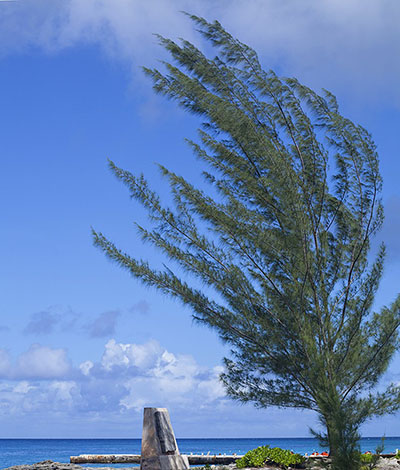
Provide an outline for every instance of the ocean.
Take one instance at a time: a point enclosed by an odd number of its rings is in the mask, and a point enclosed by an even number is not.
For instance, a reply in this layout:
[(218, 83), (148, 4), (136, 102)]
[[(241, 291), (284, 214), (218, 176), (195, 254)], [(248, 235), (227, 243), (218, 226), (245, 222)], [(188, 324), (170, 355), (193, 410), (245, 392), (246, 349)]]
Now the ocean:
[[(137, 439), (0, 439), (0, 468), (5, 468), (13, 465), (30, 464), (49, 459), (54, 461), (69, 462), (69, 456), (83, 454), (140, 454), (141, 440)], [(180, 452), (187, 454), (193, 453), (198, 454), (210, 452), (212, 454), (230, 454), (234, 453), (243, 454), (249, 450), (259, 446), (268, 444), (272, 447), (276, 446), (294, 451), (301, 454), (324, 450), (319, 446), (317, 441), (313, 438), (247, 438), (205, 439), (177, 439)], [(368, 450), (373, 451), (381, 442), (380, 437), (366, 437), (361, 440), (361, 448), (363, 452)], [(400, 437), (386, 437), (384, 453), (394, 452), (400, 448)], [(84, 465), (89, 467), (106, 466), (102, 465)], [(125, 465), (117, 464), (116, 469)], [(125, 466), (134, 466), (133, 463)]]

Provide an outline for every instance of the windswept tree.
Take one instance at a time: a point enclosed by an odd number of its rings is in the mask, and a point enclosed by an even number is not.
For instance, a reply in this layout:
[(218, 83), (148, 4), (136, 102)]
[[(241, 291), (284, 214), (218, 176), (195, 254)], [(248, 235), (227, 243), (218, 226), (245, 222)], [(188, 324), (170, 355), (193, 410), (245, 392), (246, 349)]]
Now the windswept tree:
[[(327, 432), (318, 436), (329, 444), (335, 469), (348, 470), (358, 467), (357, 452), (359, 426), (371, 417), (394, 412), (400, 407), (400, 389), (392, 384), (384, 390), (375, 390), (398, 346), (398, 337), (400, 297), (379, 312), (371, 311), (382, 273), (385, 250), (381, 245), (374, 260), (368, 258), (372, 238), (382, 226), (383, 216), (380, 194), (382, 185), (376, 148), (369, 133), (340, 114), (335, 97), (326, 91), (319, 95), (293, 78), (281, 78), (261, 67), (256, 52), (233, 37), (217, 22), (210, 23), (199, 17), (191, 16), (202, 34), (218, 52), (212, 60), (184, 39), (180, 44), (159, 36), (159, 41), (173, 57), (164, 73), (154, 69), (143, 69), (154, 83), (154, 89), (203, 119), (198, 142), (188, 141), (196, 155), (209, 168), (203, 174), (205, 182), (200, 188), (160, 165), (161, 172), (168, 179), (175, 205), (167, 208), (142, 175), (137, 177), (110, 162), (111, 171), (127, 186), (131, 196), (146, 208), (152, 225), (148, 229), (138, 225), (139, 235), (181, 266), (178, 273), (167, 267), (160, 271), (120, 250), (101, 233), (94, 231), (94, 242), (110, 258), (137, 278), (190, 306), (196, 320), (213, 328), (232, 348), (232, 356), (225, 359), (226, 371), (221, 377), (229, 396), (242, 402), (252, 402), (259, 407), (279, 406), (316, 410)], [(208, 288), (200, 289), (192, 281), (197, 278)]]

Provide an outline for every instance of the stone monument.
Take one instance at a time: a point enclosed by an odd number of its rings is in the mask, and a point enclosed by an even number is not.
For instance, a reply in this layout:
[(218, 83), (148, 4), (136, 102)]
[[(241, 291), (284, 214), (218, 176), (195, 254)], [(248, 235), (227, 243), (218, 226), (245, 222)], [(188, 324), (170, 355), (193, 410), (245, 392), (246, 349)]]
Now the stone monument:
[(169, 414), (167, 408), (144, 408), (143, 426), (141, 452), (140, 470), (184, 470), (189, 469), (188, 457), (180, 455), (170, 420)]

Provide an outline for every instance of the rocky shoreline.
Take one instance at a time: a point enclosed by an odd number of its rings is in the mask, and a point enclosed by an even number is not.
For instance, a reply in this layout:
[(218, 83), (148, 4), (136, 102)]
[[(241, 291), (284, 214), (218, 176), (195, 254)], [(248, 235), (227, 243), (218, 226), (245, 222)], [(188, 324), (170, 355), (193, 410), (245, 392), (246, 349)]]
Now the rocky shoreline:
[[(3, 470), (87, 470), (89, 467), (84, 467), (76, 464), (55, 462), (51, 460), (46, 460), (34, 464), (18, 465), (9, 467)], [(94, 470), (117, 470), (116, 467), (98, 467)], [(124, 470), (133, 470), (133, 469), (137, 470), (137, 467), (124, 467)]]
[[(23, 465), (11, 466), (3, 470), (88, 470), (89, 468), (76, 464), (55, 462), (51, 460), (46, 460), (44, 461), (29, 465)], [(400, 465), (395, 458), (381, 458), (376, 468), (378, 470), (400, 470)], [(209, 470), (232, 470), (236, 468), (235, 463), (227, 465), (211, 465)], [(106, 467), (96, 467), (96, 469), (89, 469), (92, 470), (120, 470), (120, 468), (113, 466)], [(326, 467), (319, 466), (319, 462), (314, 461), (312, 465), (309, 468), (313, 470), (321, 470)], [(265, 467), (254, 469), (242, 469), (245, 470), (277, 470), (277, 467)], [(123, 470), (138, 470), (138, 467), (123, 467)], [(197, 470), (205, 468), (203, 467), (196, 467), (191, 470)]]

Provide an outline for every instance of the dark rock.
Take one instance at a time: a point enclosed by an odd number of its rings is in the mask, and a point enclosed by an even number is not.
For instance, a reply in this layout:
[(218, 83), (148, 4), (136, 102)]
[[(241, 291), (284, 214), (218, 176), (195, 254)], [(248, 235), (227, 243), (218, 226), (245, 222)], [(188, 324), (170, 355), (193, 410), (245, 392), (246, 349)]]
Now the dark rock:
[[(9, 467), (3, 470), (93, 470), (92, 468), (84, 467), (75, 464), (55, 462), (51, 460), (46, 460), (30, 465), (21, 465)], [(114, 466), (112, 467), (98, 467), (94, 470), (120, 470), (122, 469)], [(124, 467), (123, 470), (138, 470), (138, 467)]]
[(46, 460), (30, 465), (21, 465), (9, 467), (4, 470), (82, 470), (85, 468), (78, 465), (67, 463), (54, 462), (51, 460)]
[(163, 454), (167, 454), (174, 453), (176, 450), (175, 440), (171, 425), (167, 415), (167, 411), (156, 411), (154, 414), (155, 421), (157, 433), (161, 446), (161, 450)]

